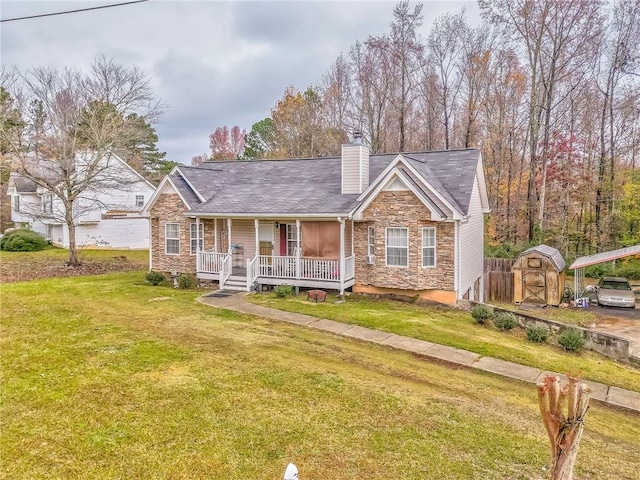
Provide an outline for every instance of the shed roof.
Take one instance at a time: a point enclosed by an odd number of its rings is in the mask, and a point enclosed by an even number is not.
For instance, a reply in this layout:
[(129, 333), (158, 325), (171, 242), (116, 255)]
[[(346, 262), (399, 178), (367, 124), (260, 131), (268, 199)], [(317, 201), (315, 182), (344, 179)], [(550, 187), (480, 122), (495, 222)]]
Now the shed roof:
[(569, 268), (573, 270), (584, 267), (597, 264), (615, 260), (621, 258), (634, 255), (640, 255), (640, 245), (636, 245), (607, 252), (602, 252), (597, 254), (579, 257), (572, 264)]
[(530, 248), (521, 253), (518, 258), (527, 254), (534, 252), (539, 253), (549, 258), (555, 265), (558, 271), (562, 271), (566, 267), (566, 263), (562, 256), (558, 250), (545, 244), (543, 244)]

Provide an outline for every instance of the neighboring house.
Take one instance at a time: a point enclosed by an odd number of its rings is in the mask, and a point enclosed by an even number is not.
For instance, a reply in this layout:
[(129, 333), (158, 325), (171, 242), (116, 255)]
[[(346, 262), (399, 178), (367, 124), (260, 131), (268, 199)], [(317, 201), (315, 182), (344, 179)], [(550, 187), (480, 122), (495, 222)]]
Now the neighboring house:
[(151, 219), (150, 269), (175, 274), (182, 272), (195, 273), (198, 278), (218, 281), (221, 287), (248, 290), (264, 285), (288, 284), (303, 287), (314, 287), (376, 294), (391, 293), (415, 296), (451, 304), (460, 299), (482, 300), (484, 216), (489, 210), (480, 151), (475, 149), (370, 155), (368, 147), (357, 142), (343, 145), (341, 158), (214, 162), (197, 167), (178, 166), (163, 180), (144, 209)]
[[(76, 244), (80, 247), (99, 247), (123, 249), (145, 249), (149, 247), (149, 220), (140, 213), (156, 188), (119, 157), (111, 154), (105, 174), (111, 175), (114, 180), (107, 189), (102, 184), (100, 188), (87, 189), (75, 204)], [(64, 218), (64, 210), (60, 199), (29, 179), (13, 171), (10, 176), (7, 194), (11, 200), (11, 218), (16, 227), (28, 227), (41, 234), (55, 245), (65, 248), (69, 247), (69, 233)]]

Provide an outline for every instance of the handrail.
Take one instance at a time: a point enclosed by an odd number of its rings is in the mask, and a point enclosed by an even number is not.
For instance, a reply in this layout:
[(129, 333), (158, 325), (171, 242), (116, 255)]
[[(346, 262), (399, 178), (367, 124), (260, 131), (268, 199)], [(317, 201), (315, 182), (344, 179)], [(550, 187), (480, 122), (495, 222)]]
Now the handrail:
[(222, 265), (224, 261), (229, 255), (228, 253), (224, 253), (212, 252), (201, 251), (197, 256), (198, 260), (197, 265), (197, 271), (205, 273), (219, 273)]
[(231, 274), (232, 272), (232, 256), (227, 254), (226, 258), (223, 261), (221, 266), (220, 273), (219, 288), (222, 289), (225, 283)]
[(344, 280), (350, 280), (355, 278), (355, 255), (353, 255), (345, 258), (345, 275)]
[(247, 292), (251, 291), (251, 289), (258, 276), (259, 268), (259, 255), (257, 255), (251, 259), (247, 259), (247, 274), (246, 278), (247, 284)]

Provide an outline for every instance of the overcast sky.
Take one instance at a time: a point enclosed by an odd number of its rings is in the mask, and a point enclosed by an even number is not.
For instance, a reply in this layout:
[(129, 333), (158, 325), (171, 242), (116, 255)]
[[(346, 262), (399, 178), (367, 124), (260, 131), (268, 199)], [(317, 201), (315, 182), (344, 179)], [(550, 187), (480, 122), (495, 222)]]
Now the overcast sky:
[[(347, 51), (356, 41), (388, 31), (396, 1), (249, 2), (189, 1), (152, 0), (143, 3), (79, 13), (3, 23), (1, 27), (1, 59), (3, 64), (12, 64), (22, 69), (38, 66), (62, 67), (67, 66), (85, 67), (98, 55), (103, 54), (124, 65), (137, 65), (150, 74), (157, 94), (168, 107), (161, 123), (155, 126), (159, 136), (159, 149), (167, 152), (168, 159), (188, 164), (194, 155), (209, 152), (208, 135), (219, 125), (237, 125), (249, 131), (253, 123), (265, 118), (289, 84), (301, 90), (317, 82), (339, 54)], [(2, 19), (122, 2), (2, 0), (0, 4)], [(425, 38), (434, 18), (446, 12), (457, 13), (465, 6), (469, 22), (475, 23), (479, 16), (477, 3), (466, 1), (427, 1), (424, 8), (425, 23), (422, 34)]]

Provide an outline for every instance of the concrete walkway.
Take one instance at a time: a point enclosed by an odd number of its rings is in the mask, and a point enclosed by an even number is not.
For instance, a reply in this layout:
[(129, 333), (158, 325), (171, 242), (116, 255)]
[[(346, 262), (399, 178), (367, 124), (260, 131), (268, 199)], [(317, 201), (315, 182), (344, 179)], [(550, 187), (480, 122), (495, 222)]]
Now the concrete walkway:
[[(564, 375), (485, 356), (464, 350), (386, 332), (296, 313), (288, 312), (249, 303), (245, 300), (246, 293), (227, 292), (223, 290), (201, 296), (198, 300), (203, 304), (280, 321), (283, 321), (343, 336), (387, 346), (454, 364), (484, 371), (533, 384), (541, 382), (546, 375), (558, 375), (564, 383), (568, 380)], [(591, 388), (591, 399), (640, 413), (640, 393), (626, 390), (616, 387), (589, 381), (583, 381)]]

